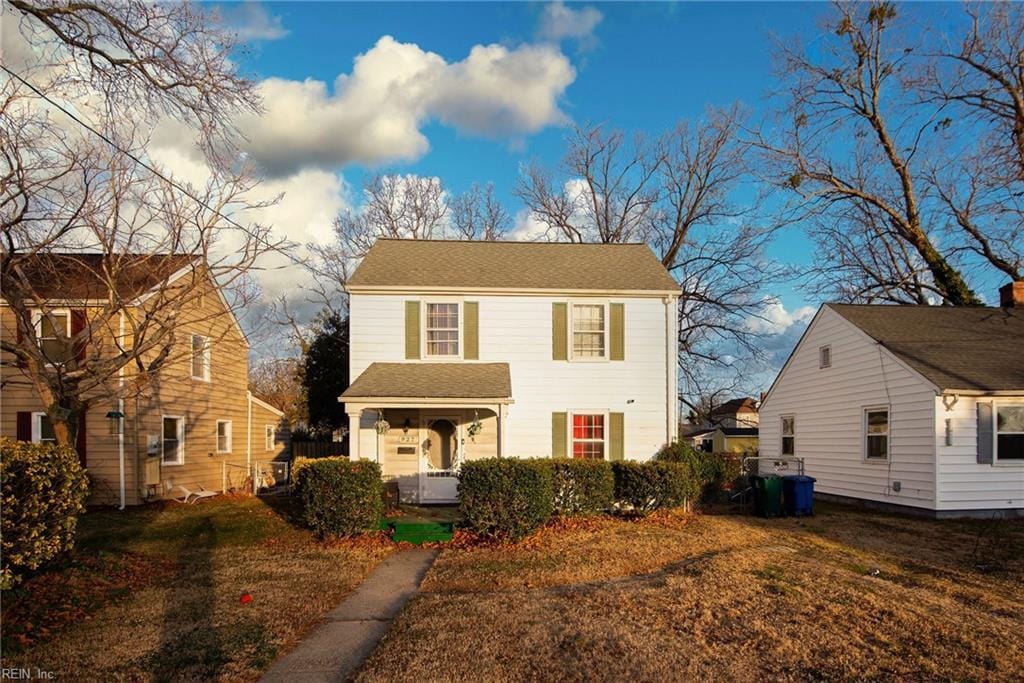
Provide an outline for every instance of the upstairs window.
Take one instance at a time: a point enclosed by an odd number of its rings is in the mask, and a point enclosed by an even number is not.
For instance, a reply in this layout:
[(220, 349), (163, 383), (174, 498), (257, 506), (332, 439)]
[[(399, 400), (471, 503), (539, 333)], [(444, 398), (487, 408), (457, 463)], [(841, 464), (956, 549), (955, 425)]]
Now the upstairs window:
[(191, 337), (191, 374), (194, 379), (198, 379), (206, 381), (210, 380), (210, 342), (209, 338), (199, 335), (193, 334)]
[(795, 416), (783, 416), (781, 419), (781, 454), (784, 456), (791, 456), (795, 454)]
[(1001, 461), (1024, 462), (1024, 405), (996, 405), (996, 446), (995, 461)]
[(69, 340), (71, 335), (71, 316), (69, 310), (56, 310), (38, 313), (36, 317), (36, 334), (42, 353), (50, 363), (62, 363), (68, 361), (72, 356)]
[(887, 460), (889, 456), (889, 408), (867, 408), (865, 412), (864, 422), (865, 430), (865, 458), (869, 460)]
[(572, 443), (572, 457), (578, 459), (586, 459), (603, 460), (605, 451), (605, 437), (604, 414), (573, 414)]
[(823, 369), (831, 367), (832, 363), (831, 347), (827, 345), (819, 348), (819, 368)]
[(426, 355), (434, 357), (457, 357), (459, 353), (459, 303), (427, 303), (426, 308)]
[(602, 304), (574, 304), (572, 308), (572, 349), (574, 358), (593, 358), (600, 359), (606, 357), (606, 307)]

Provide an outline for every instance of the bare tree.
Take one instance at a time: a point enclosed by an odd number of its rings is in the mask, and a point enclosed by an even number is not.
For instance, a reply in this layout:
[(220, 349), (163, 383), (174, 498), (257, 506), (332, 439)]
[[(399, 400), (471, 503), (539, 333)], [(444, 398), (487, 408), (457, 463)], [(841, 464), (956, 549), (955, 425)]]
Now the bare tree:
[(760, 314), (765, 303), (763, 292), (765, 285), (782, 274), (779, 267), (769, 264), (763, 252), (774, 227), (755, 222), (757, 198), (742, 206), (736, 196), (748, 174), (749, 145), (740, 139), (741, 111), (734, 109), (710, 112), (701, 123), (681, 123), (651, 143), (644, 138), (597, 127), (576, 130), (568, 139), (568, 149), (559, 174), (535, 165), (527, 168), (516, 191), (536, 219), (548, 228), (548, 238), (556, 241), (647, 242), (679, 283), (681, 399), (691, 406), (714, 385), (732, 387), (758, 353), (756, 337), (747, 320)]
[[(29, 382), (47, 410), (59, 443), (75, 444), (78, 418), (96, 399), (136, 394), (157, 381), (167, 364), (189, 358), (196, 351), (175, 332), (183, 325), (204, 325), (222, 331), (230, 327), (231, 312), (243, 309), (258, 294), (251, 277), (262, 254), (288, 246), (272, 237), (269, 227), (248, 221), (247, 212), (265, 205), (246, 199), (256, 182), (249, 169), (231, 152), (232, 118), (240, 110), (259, 110), (252, 84), (237, 75), (229, 54), (232, 41), (200, 10), (187, 3), (155, 5), (135, 0), (74, 3), (12, 1), (5, 14), (19, 16), (23, 45), (7, 45), (3, 67), (9, 77), (0, 83), (0, 133), (3, 139), (0, 174), (0, 278), (15, 332), (0, 339), (5, 381)], [(173, 121), (195, 131), (210, 172), (199, 187), (177, 181), (145, 160), (150, 132), (162, 121)], [(229, 307), (203, 305), (225, 292)], [(70, 291), (89, 293), (81, 300), (69, 297)]]
[(250, 371), (249, 380), (251, 388), (257, 396), (285, 413), (285, 419), (292, 425), (306, 422), (308, 418), (308, 405), (301, 377), (302, 373), (302, 358), (272, 358), (262, 360), (254, 364)]
[(489, 183), (483, 188), (475, 183), (469, 191), (451, 200), (450, 207), (453, 235), (458, 238), (467, 240), (496, 241), (503, 239), (511, 228), (511, 216), (494, 195), (493, 184)]

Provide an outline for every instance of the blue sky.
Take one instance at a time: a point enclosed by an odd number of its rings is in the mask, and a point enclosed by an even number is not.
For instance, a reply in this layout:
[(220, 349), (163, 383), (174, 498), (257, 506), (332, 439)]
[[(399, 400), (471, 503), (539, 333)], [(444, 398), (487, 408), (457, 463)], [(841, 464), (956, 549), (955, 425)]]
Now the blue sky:
[[(830, 10), (825, 3), (596, 3), (562, 6), (536, 2), (299, 3), (221, 4), (226, 20), (237, 28), (248, 47), (238, 57), (242, 70), (262, 82), (273, 116), (255, 127), (253, 156), (275, 166), (271, 186), (295, 195), (277, 214), (275, 225), (302, 237), (323, 238), (331, 211), (358, 203), (358, 187), (365, 174), (382, 171), (440, 177), (451, 190), (461, 192), (475, 182), (491, 182), (513, 214), (523, 208), (512, 192), (522, 164), (534, 159), (553, 167), (562, 156), (568, 123), (594, 122), (656, 134), (683, 119), (697, 119), (710, 107), (742, 103), (759, 117), (776, 87), (772, 72), (772, 40), (798, 34), (813, 52), (821, 18)], [(495, 103), (503, 95), (474, 80), (475, 94), (461, 93), (464, 74), (453, 76), (482, 49), (498, 60), (516, 58), (540, 71), (536, 81), (549, 83), (529, 100)], [(780, 282), (768, 292), (782, 301), (771, 347), (778, 363), (785, 357), (818, 301), (796, 290), (793, 282)], [(804, 264), (812, 257), (811, 245), (798, 226), (781, 232), (771, 247), (769, 256), (784, 263)], [(449, 90), (442, 93), (419, 92), (421, 78), (402, 81), (393, 75), (412, 63), (448, 74)], [(900, 10), (923, 14), (940, 27), (960, 10), (957, 5), (914, 4)], [(515, 115), (509, 130), (495, 131), (473, 115), (492, 106)], [(377, 124), (394, 120), (399, 130), (376, 130)], [(568, 24), (552, 30), (552, 15), (566, 20)], [(316, 174), (301, 167), (316, 157)], [(347, 78), (345, 87), (336, 87), (339, 76)]]

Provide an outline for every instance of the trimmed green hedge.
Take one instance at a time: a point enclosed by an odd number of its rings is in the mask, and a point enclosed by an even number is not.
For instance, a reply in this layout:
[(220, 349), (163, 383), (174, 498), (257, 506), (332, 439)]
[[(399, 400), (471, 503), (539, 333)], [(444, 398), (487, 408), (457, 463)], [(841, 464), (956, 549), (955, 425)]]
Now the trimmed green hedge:
[(699, 481), (688, 464), (684, 463), (655, 461), (649, 462), (620, 461), (612, 463), (615, 489), (615, 499), (620, 508), (627, 509), (643, 514), (657, 509), (679, 507), (696, 496), (700, 489)]
[(463, 462), (459, 476), (458, 494), (463, 522), (470, 530), (485, 536), (507, 540), (519, 540), (544, 525), (551, 516), (553, 508), (553, 480), (550, 460), (507, 458), (490, 458)]
[(7, 589), (19, 583), (26, 573), (36, 569), (73, 546), (78, 515), (85, 510), (85, 503), (88, 493), (88, 479), (74, 449), (53, 444), (36, 444), (0, 438), (0, 558), (0, 588)]
[(699, 494), (701, 500), (709, 501), (717, 498), (725, 486), (734, 482), (740, 475), (742, 457), (728, 454), (699, 451), (684, 443), (677, 442), (662, 448), (656, 456), (656, 461), (682, 463), (688, 465), (699, 483)]
[(302, 504), (304, 523), (321, 536), (349, 536), (377, 528), (383, 509), (381, 469), (377, 463), (369, 461), (350, 462), (346, 457), (331, 457), (303, 461), (294, 471), (297, 491)]
[(604, 512), (612, 508), (614, 493), (614, 479), (611, 464), (603, 460), (563, 459), (549, 460), (553, 479), (553, 510), (560, 515), (590, 515)]

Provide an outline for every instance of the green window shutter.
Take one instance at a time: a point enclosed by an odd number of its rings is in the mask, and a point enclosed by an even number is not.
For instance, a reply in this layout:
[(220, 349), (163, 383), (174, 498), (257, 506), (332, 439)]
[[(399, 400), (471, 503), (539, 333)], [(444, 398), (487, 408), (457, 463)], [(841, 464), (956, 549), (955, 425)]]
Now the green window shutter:
[(406, 359), (420, 359), (420, 312), (421, 306), (419, 301), (405, 301), (405, 355)]
[(567, 413), (563, 412), (559, 413), (552, 413), (552, 458), (563, 458), (567, 457), (566, 453), (567, 443)]
[(610, 360), (615, 361), (625, 361), (625, 356), (624, 303), (611, 303), (609, 313), (610, 321)]
[(464, 302), (463, 306), (464, 316), (464, 326), (463, 330), (464, 340), (464, 359), (469, 360), (479, 360), (479, 309), (478, 302)]
[(552, 359), (557, 361), (562, 360), (567, 360), (568, 334), (568, 312), (566, 303), (556, 302), (552, 304)]
[(608, 446), (609, 460), (614, 461), (620, 461), (624, 459), (624, 413), (610, 413), (609, 417)]

